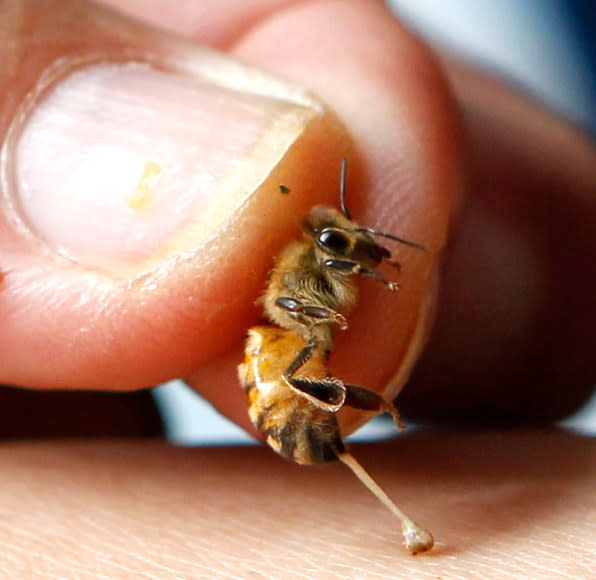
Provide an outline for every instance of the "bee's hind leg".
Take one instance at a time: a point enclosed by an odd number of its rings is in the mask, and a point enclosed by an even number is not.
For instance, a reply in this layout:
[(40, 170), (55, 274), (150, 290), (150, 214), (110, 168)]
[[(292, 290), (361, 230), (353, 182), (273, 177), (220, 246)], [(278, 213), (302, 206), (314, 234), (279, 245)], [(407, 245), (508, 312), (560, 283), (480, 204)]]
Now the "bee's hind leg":
[(294, 376), (297, 371), (311, 359), (317, 348), (317, 340), (313, 338), (307, 345), (303, 347), (284, 373), (283, 377), (290, 386), (301, 394), (307, 397), (319, 407), (332, 411), (336, 411), (343, 406), (346, 395), (346, 391), (342, 382), (331, 377), (327, 378), (316, 378), (310, 379), (304, 376), (299, 378)]
[(375, 392), (359, 386), (348, 384), (344, 386), (346, 393), (344, 405), (360, 410), (381, 413), (386, 411), (391, 414), (396, 424), (400, 428), (405, 428), (400, 420), (398, 411), (394, 405)]

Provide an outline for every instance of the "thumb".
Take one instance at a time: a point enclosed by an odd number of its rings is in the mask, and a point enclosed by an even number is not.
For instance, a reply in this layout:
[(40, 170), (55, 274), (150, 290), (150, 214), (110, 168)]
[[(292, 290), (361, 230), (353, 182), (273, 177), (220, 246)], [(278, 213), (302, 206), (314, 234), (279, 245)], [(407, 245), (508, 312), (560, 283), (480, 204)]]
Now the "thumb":
[[(270, 258), (294, 224), (294, 215), (301, 215), (313, 203), (335, 197), (337, 175), (323, 172), (348, 151), (348, 141), (335, 118), (307, 91), (124, 18), (94, 4), (48, 0), (43, 2), (7, 2), (0, 4), (0, 61), (0, 139), (4, 141), (1, 189), (0, 244), (0, 382), (33, 387), (132, 389), (186, 374), (239, 340), (254, 315), (252, 303), (265, 277)], [(280, 195), (279, 185), (290, 181), (301, 184), (299, 195)]]

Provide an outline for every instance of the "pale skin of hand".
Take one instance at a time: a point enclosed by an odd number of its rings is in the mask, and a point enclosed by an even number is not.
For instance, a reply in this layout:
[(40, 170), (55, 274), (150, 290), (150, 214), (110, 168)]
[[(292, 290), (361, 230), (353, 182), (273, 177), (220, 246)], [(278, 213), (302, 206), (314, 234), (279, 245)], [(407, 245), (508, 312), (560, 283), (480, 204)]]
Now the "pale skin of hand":
[[(367, 167), (369, 195), (379, 195), (372, 210), (356, 200), (354, 213), (377, 226), (394, 190), (403, 185), (430, 187), (437, 217), (418, 217), (424, 242), (442, 239), (448, 214), (464, 216), (454, 226), (435, 333), (421, 367), (403, 396), (403, 408), (413, 415), (446, 421), (459, 412), (464, 419), (484, 405), (516, 420), (563, 415), (589, 393), (595, 300), (590, 293), (594, 244), (588, 228), (595, 216), (596, 157), (590, 144), (574, 129), (509, 89), (452, 63), (444, 63), (463, 114), (462, 126), (433, 56), (374, 2), (346, 2), (285, 5), (274, 1), (221, 8), (221, 3), (204, 4), (199, 15), (165, 8), (159, 2), (126, 4), (140, 18), (152, 20), (309, 86), (339, 113)], [(272, 577), (282, 569), (287, 577), (312, 565), (339, 575), (343, 565), (389, 577), (416, 569), (422, 577), (481, 575), (495, 578), (518, 555), (531, 570), (582, 578), (594, 563), (593, 504), (595, 444), (561, 434), (532, 432), (515, 435), (425, 435), (360, 450), (361, 459), (404, 509), (435, 533), (438, 548), (430, 560), (413, 559), (402, 550), (396, 524), (338, 465), (326, 471), (297, 469), (264, 449), (181, 451), (163, 446), (108, 444), (92, 448), (47, 443), (41, 448), (24, 444), (5, 448), (3, 505), (11, 506), (3, 544), (16, 546), (6, 553), (5, 567), (29, 562), (62, 578), (107, 575), (135, 578), (141, 574), (220, 578), (239, 568), (239, 576)], [(221, 384), (233, 385), (242, 329), (227, 328), (230, 354), (194, 367), (181, 355), (180, 369), (169, 368), (166, 374), (189, 376), (193, 385), (237, 422), (246, 426), (246, 410), (239, 391), (216, 389)], [(370, 387), (394, 371), (382, 332), (365, 343), (340, 340), (334, 367), (342, 377), (351, 376)], [(478, 311), (491, 313), (493, 291), (502, 289), (503, 281), (522, 281), (506, 295), (508, 311), (524, 322), (513, 352), (492, 347), (510, 343), (509, 320), (487, 315), (491, 350), (504, 355), (487, 360), (476, 339)], [(540, 249), (557, 248), (560, 253), (516, 262), (516, 272), (493, 272), (491, 264), (518, 230), (544, 241)], [(530, 230), (507, 218), (518, 213), (514, 201), (538, 193), (553, 200), (548, 214), (544, 207)], [(82, 456), (94, 457), (121, 485), (73, 486), (85, 469)], [(537, 336), (549, 336), (545, 359), (562, 372), (558, 379), (533, 356), (533, 365), (512, 364), (515, 352), (529, 352)], [(363, 288), (363, 299), (350, 324), (364, 329), (378, 304), (369, 298), (378, 289)], [(350, 348), (364, 349), (383, 364), (376, 371), (349, 369)], [(450, 306), (471, 292), (483, 300), (469, 321), (462, 315), (454, 322)], [(398, 137), (415, 131), (422, 142), (430, 142), (425, 166)], [(410, 114), (405, 120), (379, 119), (374, 114), (387, 102), (397, 102)], [(32, 526), (27, 517), (40, 501), (47, 513), (47, 526)], [(354, 41), (354, 29), (363, 22), (376, 45)], [(78, 368), (75, 376), (84, 384), (92, 373), (100, 385), (97, 369)], [(438, 364), (448, 389), (430, 373)], [(35, 471), (52, 465), (50, 482)], [(92, 515), (80, 517), (89, 502), (99, 507)], [(522, 390), (516, 380), (522, 367), (527, 371)], [(282, 548), (263, 539), (282, 536)], [(286, 37), (290, 22), (296, 39), (299, 46)], [(189, 345), (175, 343), (181, 352), (197, 342), (189, 336)], [(561, 302), (560, 288), (576, 300)], [(113, 361), (127, 377), (126, 361)], [(113, 541), (113, 529), (121, 530), (123, 541)], [(552, 321), (552, 327), (537, 326), (535, 319)], [(488, 203), (493, 198), (504, 200), (505, 208)], [(566, 282), (554, 293), (551, 281)], [(107, 559), (121, 569), (109, 572)], [(190, 503), (197, 517), (186, 517)], [(253, 538), (258, 538), (258, 550), (250, 549)], [(54, 530), (63, 541), (53, 544)], [(329, 17), (338, 25), (329, 31)], [(175, 359), (165, 348), (163, 358)], [(330, 75), (329, 61), (337, 64)]]

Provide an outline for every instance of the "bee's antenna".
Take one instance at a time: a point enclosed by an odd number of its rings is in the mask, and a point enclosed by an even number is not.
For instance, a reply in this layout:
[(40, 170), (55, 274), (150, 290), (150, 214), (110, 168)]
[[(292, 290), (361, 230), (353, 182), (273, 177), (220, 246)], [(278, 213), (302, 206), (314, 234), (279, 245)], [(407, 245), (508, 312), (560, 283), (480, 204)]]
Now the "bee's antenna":
[(364, 232), (385, 237), (406, 245), (410, 246), (423, 251), (427, 250), (426, 246), (403, 238), (401, 238), (392, 234), (376, 230), (372, 228), (364, 227), (359, 227), (354, 231), (360, 232)]
[(340, 176), (340, 200), (341, 210), (348, 220), (352, 221), (351, 215), (345, 204), (345, 188), (346, 182), (347, 162), (347, 158), (344, 157), (342, 161), (341, 171)]
[(402, 532), (406, 548), (413, 554), (430, 550), (433, 546), (434, 542), (432, 535), (426, 530), (420, 527), (403, 513), (391, 500), (387, 495), (350, 453), (344, 452), (338, 454), (339, 459), (353, 471), (353, 472), (368, 489), (395, 515), (402, 521)]
[[(355, 231), (360, 232), (364, 232), (385, 237), (406, 245), (410, 246), (423, 251), (428, 250), (424, 245), (381, 231), (366, 227), (358, 227)], [(345, 199), (347, 164), (347, 158), (343, 157), (340, 176), (340, 204), (342, 212), (346, 218), (352, 221), (351, 214), (346, 206)]]

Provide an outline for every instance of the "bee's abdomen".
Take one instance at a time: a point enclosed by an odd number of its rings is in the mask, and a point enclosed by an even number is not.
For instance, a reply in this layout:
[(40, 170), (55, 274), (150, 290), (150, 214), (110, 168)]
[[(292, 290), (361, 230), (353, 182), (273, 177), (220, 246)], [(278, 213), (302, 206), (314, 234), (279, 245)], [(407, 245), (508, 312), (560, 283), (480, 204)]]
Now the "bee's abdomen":
[(331, 462), (338, 460), (338, 454), (345, 451), (336, 417), (332, 412), (319, 409), (307, 400), (295, 395), (275, 402), (267, 401), (268, 397), (261, 395), (254, 384), (247, 389), (249, 401), (249, 414), (254, 425), (263, 435), (269, 446), (285, 458), (301, 464), (311, 464)]

